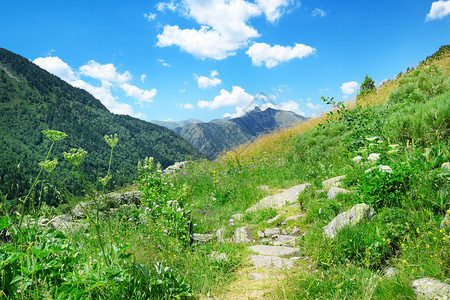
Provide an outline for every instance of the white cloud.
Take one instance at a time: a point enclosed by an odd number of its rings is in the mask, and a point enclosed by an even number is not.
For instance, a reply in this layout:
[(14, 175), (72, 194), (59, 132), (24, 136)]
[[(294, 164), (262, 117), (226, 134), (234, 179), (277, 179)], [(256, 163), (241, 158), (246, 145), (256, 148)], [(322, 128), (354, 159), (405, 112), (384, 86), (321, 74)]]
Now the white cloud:
[(198, 107), (203, 108), (216, 109), (220, 107), (229, 106), (244, 106), (248, 105), (254, 101), (254, 96), (250, 95), (251, 94), (246, 93), (244, 89), (238, 86), (233, 86), (231, 93), (223, 89), (220, 91), (220, 95), (216, 96), (212, 102), (204, 101), (199, 101), (197, 104)]
[(210, 87), (214, 87), (220, 84), (221, 84), (222, 80), (216, 77), (220, 74), (216, 71), (211, 71), (210, 76), (211, 77), (201, 76), (197, 76), (195, 73), (194, 76), (197, 81), (199, 89), (200, 88), (205, 89)]
[(158, 59), (158, 63), (162, 65), (162, 66), (169, 67), (171, 66), (167, 63), (167, 61), (166, 63), (164, 59)]
[(279, 110), (290, 111), (298, 114), (303, 116), (305, 115), (300, 109), (300, 105), (296, 102), (292, 100), (288, 100), (290, 101), (280, 103), (279, 105), (276, 105), (272, 103), (266, 103), (261, 106), (261, 109), (264, 110), (268, 108), (271, 108)]
[(112, 113), (119, 114), (132, 115), (133, 111), (132, 107), (128, 104), (117, 102), (117, 98), (112, 95), (111, 88), (114, 84), (104, 80), (100, 83), (103, 84), (99, 87), (94, 86), (82, 80), (77, 80), (70, 83), (76, 87), (81, 88), (87, 91), (102, 102), (102, 104), (106, 106)]
[(318, 104), (316, 106), (310, 102), (307, 102), (306, 104), (309, 108), (313, 109), (317, 109), (321, 106)]
[(178, 105), (180, 106), (180, 108), (184, 110), (187, 110), (194, 109), (194, 106), (192, 104), (188, 103), (182, 103)]
[(156, 18), (156, 14), (150, 12), (148, 13), (144, 13), (144, 17), (149, 21), (152, 21)]
[(317, 16), (324, 17), (328, 14), (326, 12), (318, 8), (317, 8), (313, 10), (311, 14), (314, 18), (315, 17)]
[(437, 1), (433, 2), (430, 11), (426, 17), (426, 21), (429, 21), (437, 19), (441, 19), (448, 15), (450, 15), (450, 0), (449, 1), (445, 1), (439, 0), (441, 1)]
[[(287, 10), (288, 6), (294, 1), (288, 0), (258, 0), (254, 3), (242, 0), (212, 0), (208, 1), (202, 0), (183, 0), (184, 17), (193, 19), (200, 25), (200, 29), (182, 29), (177, 25), (168, 25), (164, 26), (163, 32), (157, 36), (158, 40), (157, 46), (161, 47), (174, 46), (179, 46), (182, 50), (202, 59), (209, 58), (220, 60), (224, 59), (229, 56), (235, 55), (237, 50), (248, 45), (250, 39), (255, 38), (260, 36), (257, 30), (248, 24), (251, 18), (265, 14), (268, 21), (273, 22), (280, 18)], [(173, 1), (162, 4), (158, 4), (158, 10), (163, 10), (170, 7), (175, 11), (178, 7)]]
[(347, 82), (343, 83), (341, 87), (340, 88), (343, 94), (346, 95), (350, 95), (355, 93), (357, 88), (358, 88), (358, 83), (355, 81), (349, 81), (351, 82)]
[(106, 80), (115, 83), (124, 83), (129, 81), (132, 79), (132, 75), (127, 71), (122, 74), (118, 73), (114, 65), (110, 63), (108, 64), (101, 64), (93, 60), (90, 60), (87, 65), (80, 66), (80, 72), (84, 75), (95, 79), (102, 80)]
[[(122, 74), (118, 72), (113, 64), (105, 64), (103, 65), (92, 60), (86, 65), (81, 66), (77, 72), (73, 71), (69, 65), (57, 57), (40, 57), (33, 60), (36, 64), (53, 74), (61, 78), (73, 86), (83, 89), (87, 91), (102, 102), (111, 112), (118, 114), (134, 115), (133, 109), (129, 104), (118, 102), (112, 91), (119, 88), (125, 92), (127, 96), (135, 98), (142, 104), (144, 102), (152, 102), (154, 97), (157, 93), (157, 89), (148, 90), (144, 90), (130, 84), (132, 77), (131, 73), (126, 71)], [(87, 82), (80, 77), (85, 76), (100, 81), (101, 85), (97, 86)], [(141, 77), (142, 82), (145, 80), (146, 76), (144, 73)]]
[(146, 102), (150, 103), (153, 102), (153, 99), (157, 92), (156, 88), (151, 90), (150, 91), (141, 89), (128, 83), (125, 83), (120, 86), (125, 92), (128, 97), (132, 97), (137, 99), (141, 102)]
[(134, 113), (133, 117), (138, 118), (142, 120), (145, 120), (146, 116), (144, 113), (139, 112), (135, 114)]
[(147, 76), (146, 74), (142, 74), (140, 78), (141, 82), (144, 83)]
[(174, 11), (178, 8), (178, 4), (174, 3), (176, 2), (172, 0), (168, 2), (161, 2), (156, 5), (158, 11), (165, 12), (163, 11), (169, 10), (173, 12)]
[(36, 58), (33, 62), (40, 67), (68, 82), (72, 81), (77, 79), (77, 77), (70, 66), (61, 60), (59, 57), (55, 56), (54, 57), (48, 56), (50, 57), (42, 57)]
[(260, 66), (264, 63), (267, 68), (271, 68), (276, 66), (283, 62), (285, 62), (295, 58), (302, 58), (310, 55), (314, 53), (316, 49), (306, 45), (302, 44), (297, 44), (293, 47), (288, 46), (286, 47), (278, 45), (273, 46), (273, 47), (265, 43), (255, 43), (248, 49), (246, 53), (252, 60), (253, 65)]
[(266, 16), (267, 20), (271, 22), (275, 22), (278, 19), (285, 13), (286, 9), (291, 3), (293, 1), (287, 0), (258, 0), (256, 1), (258, 5), (262, 10)]

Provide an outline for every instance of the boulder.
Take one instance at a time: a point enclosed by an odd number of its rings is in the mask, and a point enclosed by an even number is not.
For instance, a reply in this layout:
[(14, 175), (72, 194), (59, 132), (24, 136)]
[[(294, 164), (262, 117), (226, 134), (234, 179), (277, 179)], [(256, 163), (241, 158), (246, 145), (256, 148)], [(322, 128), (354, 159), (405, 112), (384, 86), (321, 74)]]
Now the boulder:
[(285, 268), (290, 269), (294, 266), (294, 262), (292, 260), (283, 258), (276, 256), (251, 255), (250, 257), (255, 267), (272, 268), (280, 268), (278, 269)]
[(278, 246), (294, 246), (296, 241), (297, 237), (289, 235), (282, 235), (278, 236), (277, 240), (273, 242), (273, 245)]
[(248, 243), (252, 242), (253, 238), (252, 237), (252, 233), (250, 229), (247, 227), (246, 226), (237, 228), (236, 229), (233, 236), (233, 241), (236, 243)]
[(339, 194), (346, 194), (351, 192), (347, 190), (342, 188), (335, 187), (331, 187), (328, 191), (327, 196), (328, 199), (333, 199)]
[(340, 214), (333, 219), (330, 223), (323, 228), (326, 236), (330, 238), (334, 238), (337, 231), (341, 229), (346, 226), (352, 226), (359, 223), (365, 219), (372, 219), (376, 212), (365, 203), (361, 203), (354, 206), (349, 210)]
[(237, 221), (242, 221), (244, 216), (244, 214), (239, 213), (237, 214), (232, 215), (232, 218)]
[(287, 204), (291, 204), (295, 203), (298, 199), (298, 195), (302, 192), (309, 188), (312, 184), (306, 183), (304, 184), (298, 185), (291, 188), (280, 193), (270, 196), (265, 197), (256, 204), (247, 209), (246, 212), (252, 212), (264, 208), (278, 208), (283, 206)]
[(345, 175), (341, 175), (343, 176), (339, 176), (335, 177), (322, 181), (322, 186), (324, 190), (327, 190), (331, 188), (332, 187), (340, 187), (342, 184), (342, 180), (347, 176)]
[(271, 237), (275, 235), (279, 235), (280, 233), (280, 229), (278, 228), (273, 228), (269, 229), (265, 229), (264, 232), (265, 237)]
[(167, 167), (166, 169), (162, 171), (162, 174), (171, 174), (176, 172), (177, 171), (182, 169), (187, 165), (188, 161), (184, 161), (180, 162), (176, 162), (176, 163), (172, 165)]
[(301, 215), (297, 215), (286, 218), (285, 220), (281, 222), (283, 225), (290, 221), (294, 221), (294, 222), (300, 219), (301, 218), (303, 218), (307, 216), (304, 214), (299, 214)]
[(213, 234), (206, 234), (194, 233), (190, 236), (192, 236), (192, 240), (200, 244), (203, 244), (212, 241), (214, 237), (213, 238)]
[(423, 278), (416, 280), (411, 283), (413, 289), (418, 299), (450, 299), (450, 285), (442, 282), (438, 280), (431, 278)]
[(281, 216), (281, 214), (279, 214), (277, 215), (273, 218), (266, 221), (266, 223), (270, 224), (278, 220)]

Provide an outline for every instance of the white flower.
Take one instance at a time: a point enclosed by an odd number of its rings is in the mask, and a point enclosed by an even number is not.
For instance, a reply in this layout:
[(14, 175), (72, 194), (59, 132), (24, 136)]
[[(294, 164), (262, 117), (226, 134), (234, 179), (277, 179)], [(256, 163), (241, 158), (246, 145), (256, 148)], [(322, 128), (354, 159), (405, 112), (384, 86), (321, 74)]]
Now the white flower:
[(361, 162), (362, 158), (361, 156), (357, 156), (353, 158), (352, 161), (357, 162), (357, 163)]
[(366, 138), (367, 141), (373, 141), (377, 139), (379, 139), (379, 137), (377, 136), (373, 136), (375, 137)]
[(386, 165), (379, 165), (378, 167), (380, 172), (391, 173), (393, 173), (393, 170), (391, 169), (392, 168)]
[(365, 173), (366, 174), (372, 171), (373, 169), (374, 168), (370, 168), (366, 170)]
[(371, 153), (368, 158), (368, 160), (372, 162), (376, 162), (379, 158), (380, 160), (380, 154), (378, 153)]

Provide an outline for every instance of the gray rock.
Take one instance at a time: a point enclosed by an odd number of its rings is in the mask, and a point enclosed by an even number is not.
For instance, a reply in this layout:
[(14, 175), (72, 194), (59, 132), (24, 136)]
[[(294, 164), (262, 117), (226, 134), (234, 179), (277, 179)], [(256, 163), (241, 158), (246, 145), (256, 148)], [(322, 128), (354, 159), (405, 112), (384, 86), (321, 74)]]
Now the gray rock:
[(266, 223), (270, 224), (278, 220), (281, 216), (281, 214), (279, 214), (277, 215), (273, 218), (266, 221)]
[(349, 210), (340, 214), (333, 219), (329, 224), (324, 227), (324, 232), (327, 237), (334, 238), (337, 231), (348, 225), (352, 226), (356, 224), (361, 222), (362, 220), (367, 219), (371, 220), (375, 214), (377, 213), (365, 203), (361, 203), (354, 206)]
[(89, 227), (89, 223), (87, 222), (74, 221), (70, 216), (66, 215), (59, 215), (54, 218), (47, 223), (51, 225), (53, 229), (66, 233), (70, 231), (75, 231)]
[(411, 283), (413, 289), (418, 299), (450, 299), (450, 285), (442, 282), (438, 280), (430, 278), (423, 278), (416, 280)]
[(197, 242), (198, 243), (203, 244), (212, 241), (214, 237), (213, 238), (213, 234), (207, 234), (193, 233), (192, 236), (193, 241)]
[(331, 178), (327, 180), (322, 181), (322, 186), (324, 190), (327, 190), (331, 188), (332, 187), (340, 187), (342, 184), (342, 180), (347, 176), (345, 175), (341, 175), (343, 176), (339, 176)]
[(176, 163), (172, 165), (167, 167), (166, 169), (162, 171), (162, 174), (171, 174), (182, 169), (187, 165), (188, 161), (184, 161), (180, 162), (176, 162)]
[(261, 244), (266, 243), (272, 242), (272, 239), (266, 238), (264, 238), (259, 241)]
[(258, 273), (250, 273), (249, 275), (249, 279), (254, 280), (262, 280), (266, 279), (271, 278), (271, 276), (266, 274)]
[(268, 237), (269, 238), (273, 236), (274, 235), (279, 235), (280, 233), (280, 229), (278, 228), (273, 228), (269, 229), (265, 229), (264, 233), (265, 237)]
[(328, 191), (327, 196), (328, 199), (333, 199), (339, 194), (346, 194), (351, 192), (347, 190), (342, 188), (335, 187), (331, 187)]
[(301, 218), (303, 218), (307, 216), (304, 214), (299, 214), (301, 215), (297, 215), (286, 218), (282, 223), (283, 225), (290, 221), (294, 221), (294, 222), (300, 219)]
[(253, 236), (252, 238), (252, 233), (248, 227), (245, 226), (243, 227), (236, 228), (236, 229), (233, 236), (233, 241), (236, 243), (248, 243), (252, 242)]
[(272, 268), (285, 268), (290, 269), (294, 266), (294, 262), (292, 260), (283, 258), (276, 256), (251, 255), (250, 257), (255, 267)]
[[(287, 245), (285, 244), (290, 244), (290, 245), (295, 244), (297, 237), (289, 235), (280, 235), (274, 243), (273, 241), (273, 245), (278, 246)], [(292, 244), (289, 243), (293, 242)]]
[(254, 245), (247, 248), (250, 249), (250, 250), (256, 252), (261, 255), (266, 256), (281, 256), (286, 257), (293, 256), (299, 253), (299, 248), (286, 247), (282, 246), (259, 245), (258, 245)]
[(301, 231), (302, 230), (296, 227), (294, 227), (294, 229), (288, 234), (291, 235), (295, 235)]
[(287, 235), (287, 231), (283, 229), (281, 232), (282, 235)]
[(258, 231), (257, 234), (259, 238), (264, 238), (265, 236), (264, 232), (262, 231)]
[(296, 202), (298, 198), (299, 193), (304, 191), (312, 185), (308, 183), (298, 185), (280, 193), (270, 196), (268, 196), (262, 199), (256, 204), (247, 209), (246, 212), (250, 212), (255, 211), (259, 209), (266, 208), (271, 208), (269, 207), (276, 208), (281, 207), (287, 204), (292, 204)]
[(216, 231), (216, 236), (218, 243), (224, 243), (225, 241), (224, 237), (225, 229), (223, 228), (221, 228)]
[(237, 221), (242, 221), (244, 216), (243, 214), (239, 213), (237, 214), (232, 215), (232, 218)]

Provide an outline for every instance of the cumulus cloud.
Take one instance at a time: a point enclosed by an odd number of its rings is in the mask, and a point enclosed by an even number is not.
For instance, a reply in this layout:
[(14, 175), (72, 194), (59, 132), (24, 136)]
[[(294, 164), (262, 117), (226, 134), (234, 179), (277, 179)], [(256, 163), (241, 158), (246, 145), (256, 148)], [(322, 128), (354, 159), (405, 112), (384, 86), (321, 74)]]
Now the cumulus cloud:
[(165, 12), (163, 11), (169, 10), (173, 12), (174, 11), (178, 8), (178, 4), (176, 4), (174, 0), (172, 0), (168, 2), (161, 2), (156, 5), (158, 11)]
[(93, 60), (90, 60), (87, 65), (80, 66), (80, 72), (84, 75), (95, 79), (102, 80), (106, 80), (115, 83), (124, 83), (130, 81), (132, 77), (131, 73), (127, 71), (122, 74), (118, 73), (114, 65), (110, 63), (108, 64), (101, 64)]
[(306, 45), (302, 44), (297, 44), (293, 47), (287, 46), (287, 47), (278, 45), (272, 46), (265, 43), (255, 43), (248, 49), (246, 53), (252, 60), (253, 65), (260, 66), (264, 63), (267, 68), (271, 68), (276, 66), (283, 62), (286, 62), (295, 58), (299, 58), (300, 59), (315, 53), (316, 49)]
[(216, 109), (220, 107), (231, 106), (244, 106), (248, 105), (253, 102), (255, 98), (251, 95), (245, 92), (244, 88), (237, 86), (233, 86), (231, 93), (223, 89), (220, 91), (220, 95), (216, 96), (213, 101), (207, 102), (209, 101), (199, 101), (197, 104), (198, 107), (203, 108)]
[(194, 106), (192, 104), (188, 103), (182, 103), (178, 105), (180, 106), (180, 108), (184, 110), (187, 110), (194, 109)]
[(344, 95), (350, 95), (355, 93), (357, 88), (358, 88), (358, 83), (355, 81), (349, 81), (351, 82), (346, 82), (342, 84), (340, 88), (341, 90)]
[[(202, 59), (209, 58), (220, 60), (224, 59), (229, 56), (235, 55), (237, 50), (248, 45), (250, 39), (255, 38), (260, 36), (257, 30), (248, 24), (251, 18), (264, 14), (269, 22), (273, 22), (280, 18), (286, 11), (288, 6), (294, 1), (288, 0), (258, 0), (254, 3), (242, 0), (212, 0), (208, 1), (200, 0), (185, 0), (183, 3), (183, 15), (188, 18), (193, 19), (200, 25), (200, 29), (193, 28), (189, 29), (182, 29), (176, 25), (168, 25), (164, 26), (163, 32), (157, 36), (158, 40), (157, 46), (161, 47), (174, 46), (178, 46), (184, 51)], [(163, 10), (170, 7), (174, 11), (180, 7), (172, 1), (164, 4), (158, 4), (158, 10)]]
[(313, 109), (317, 109), (321, 106), (318, 104), (316, 106), (310, 102), (307, 102), (306, 104), (309, 108)]
[[(152, 102), (154, 97), (157, 93), (157, 89), (147, 90), (141, 89), (129, 83), (133, 77), (128, 70), (123, 73), (119, 73), (113, 64), (101, 64), (93, 60), (89, 61), (86, 65), (81, 66), (78, 71), (74, 71), (69, 65), (57, 57), (38, 57), (33, 62), (37, 65), (64, 80), (73, 86), (83, 89), (87, 91), (102, 102), (111, 112), (118, 114), (134, 115), (132, 107), (129, 104), (118, 102), (112, 91), (118, 88), (123, 90), (127, 96), (137, 99), (141, 104), (144, 102)], [(82, 79), (82, 76), (100, 81), (101, 86), (96, 86)], [(141, 81), (145, 80), (146, 76), (144, 73), (141, 77)]]
[(197, 81), (199, 89), (200, 88), (204, 89), (217, 86), (217, 85), (221, 84), (222, 80), (216, 77), (219, 75), (217, 71), (211, 71), (210, 76), (210, 77), (203, 76), (199, 76), (195, 74), (194, 75), (194, 76)]
[(314, 18), (315, 17), (317, 16), (324, 17), (328, 14), (326, 12), (318, 8), (317, 8), (313, 10), (311, 14)]
[(429, 21), (437, 19), (441, 19), (448, 15), (450, 15), (450, 0), (446, 1), (445, 1), (439, 0), (441, 1), (437, 1), (433, 2), (430, 11), (426, 17), (426, 21)]
[(69, 65), (61, 60), (59, 57), (56, 56), (42, 57), (36, 58), (33, 62), (40, 67), (55, 75), (68, 82), (72, 81), (77, 79), (77, 76)]
[(140, 78), (141, 82), (144, 83), (145, 83), (145, 80), (147, 76), (146, 74), (142, 74)]

